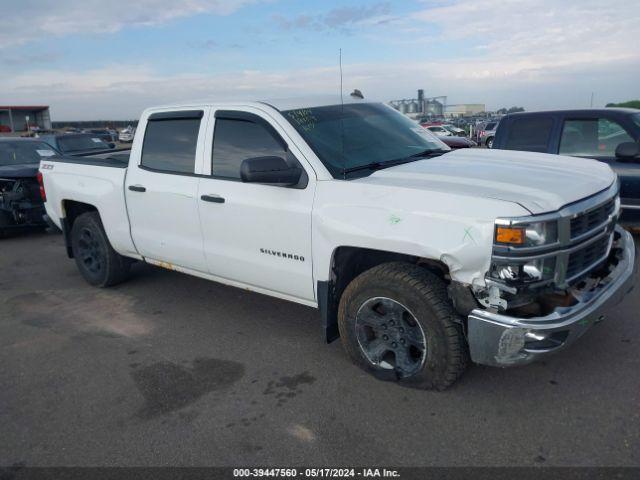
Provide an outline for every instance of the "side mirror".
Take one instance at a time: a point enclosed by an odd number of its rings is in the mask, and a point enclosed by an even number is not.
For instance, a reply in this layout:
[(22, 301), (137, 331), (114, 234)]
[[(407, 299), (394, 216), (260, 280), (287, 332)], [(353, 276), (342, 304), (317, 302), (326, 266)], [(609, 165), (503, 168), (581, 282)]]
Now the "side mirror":
[(109, 143), (108, 144), (109, 148), (112, 149), (116, 147), (115, 143), (111, 142)]
[(299, 183), (302, 173), (301, 167), (290, 167), (283, 158), (274, 156), (264, 156), (251, 158), (244, 160), (241, 165), (241, 178), (243, 182), (273, 184), (285, 186), (292, 186)]
[(636, 158), (640, 157), (640, 143), (634, 142), (625, 142), (618, 145), (615, 151), (615, 155), (618, 159), (623, 160), (632, 160)]

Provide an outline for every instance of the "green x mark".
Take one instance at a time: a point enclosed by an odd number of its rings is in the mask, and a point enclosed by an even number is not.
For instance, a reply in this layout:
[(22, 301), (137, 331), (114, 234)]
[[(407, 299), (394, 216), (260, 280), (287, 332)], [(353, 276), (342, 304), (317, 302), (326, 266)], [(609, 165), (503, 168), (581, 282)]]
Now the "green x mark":
[(462, 241), (464, 242), (468, 237), (474, 245), (476, 242), (471, 233), (471, 229), (474, 227), (467, 227), (469, 228), (465, 228), (464, 231), (465, 232)]

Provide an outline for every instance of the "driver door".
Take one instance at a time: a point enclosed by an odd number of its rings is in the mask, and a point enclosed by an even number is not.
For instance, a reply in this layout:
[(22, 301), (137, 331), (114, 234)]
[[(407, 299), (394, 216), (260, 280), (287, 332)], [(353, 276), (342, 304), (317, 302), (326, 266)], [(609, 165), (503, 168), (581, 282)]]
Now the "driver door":
[[(301, 153), (288, 139), (285, 132), (258, 110), (249, 108), (245, 110), (216, 110), (212, 115), (205, 159), (210, 162), (208, 175), (200, 178), (198, 191), (199, 207), (205, 254), (210, 274), (255, 290), (310, 304), (315, 303), (312, 269), (311, 240), (311, 216), (316, 182), (308, 181), (314, 173), (305, 162), (300, 162)], [(245, 159), (265, 156), (278, 156), (301, 167), (307, 180), (294, 187), (241, 182), (240, 167)]]

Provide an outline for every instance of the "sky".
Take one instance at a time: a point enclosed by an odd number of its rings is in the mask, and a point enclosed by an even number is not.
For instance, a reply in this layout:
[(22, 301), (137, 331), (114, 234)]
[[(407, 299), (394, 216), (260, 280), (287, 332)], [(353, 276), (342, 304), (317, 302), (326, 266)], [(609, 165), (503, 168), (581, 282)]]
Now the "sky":
[(249, 100), (339, 93), (339, 52), (342, 48), (344, 92), (359, 88), (367, 98), (384, 101), (415, 97), (417, 88), (424, 88), (426, 96), (447, 95), (447, 103), (485, 103), (489, 110), (520, 105), (529, 110), (588, 107), (594, 94), (594, 106), (640, 98), (640, 51), (637, 47), (640, 25), (639, 0), (368, 0), (20, 0), (0, 0), (0, 104), (50, 104), (52, 120), (134, 119), (145, 107), (190, 100)]

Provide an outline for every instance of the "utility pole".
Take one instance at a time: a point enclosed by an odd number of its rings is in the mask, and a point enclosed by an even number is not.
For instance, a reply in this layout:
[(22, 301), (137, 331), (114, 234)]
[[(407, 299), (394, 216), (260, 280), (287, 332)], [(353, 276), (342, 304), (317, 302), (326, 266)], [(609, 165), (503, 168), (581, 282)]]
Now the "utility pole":
[(590, 108), (593, 108), (594, 92), (591, 93)]

